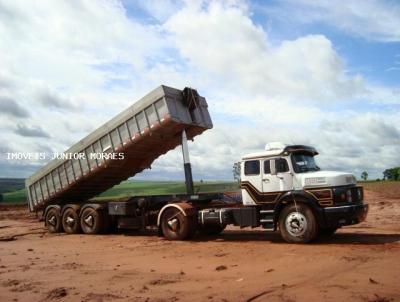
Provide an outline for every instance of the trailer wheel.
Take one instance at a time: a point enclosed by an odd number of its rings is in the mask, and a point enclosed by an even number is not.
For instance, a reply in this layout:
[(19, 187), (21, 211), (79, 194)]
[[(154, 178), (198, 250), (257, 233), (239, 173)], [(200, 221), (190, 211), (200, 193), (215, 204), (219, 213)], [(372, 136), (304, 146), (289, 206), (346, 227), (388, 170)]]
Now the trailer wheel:
[(62, 226), (60, 214), (58, 209), (54, 208), (51, 208), (47, 211), (45, 219), (45, 223), (49, 232), (52, 233), (58, 233), (62, 231)]
[(279, 222), (279, 227), (282, 238), (286, 241), (290, 243), (305, 243), (309, 242), (315, 238), (318, 232), (318, 227), (316, 219), (313, 213), (309, 207), (303, 204), (297, 204), (297, 208), (293, 203), (283, 209), (280, 215)]
[(76, 210), (72, 208), (67, 208), (64, 212), (62, 216), (62, 224), (64, 231), (68, 234), (76, 234), (81, 232), (81, 228), (79, 216)]
[(178, 209), (173, 207), (169, 207), (171, 208), (166, 209), (161, 218), (161, 227), (164, 237), (169, 240), (183, 240), (188, 238), (192, 236), (195, 230), (194, 220), (193, 217), (186, 216)]
[(86, 234), (98, 234), (103, 230), (104, 222), (104, 215), (98, 210), (96, 210), (90, 207), (83, 209), (80, 219), (80, 224), (82, 231)]
[(218, 235), (226, 228), (226, 225), (207, 225), (205, 226), (201, 226), (199, 230), (199, 233), (203, 235), (213, 236)]

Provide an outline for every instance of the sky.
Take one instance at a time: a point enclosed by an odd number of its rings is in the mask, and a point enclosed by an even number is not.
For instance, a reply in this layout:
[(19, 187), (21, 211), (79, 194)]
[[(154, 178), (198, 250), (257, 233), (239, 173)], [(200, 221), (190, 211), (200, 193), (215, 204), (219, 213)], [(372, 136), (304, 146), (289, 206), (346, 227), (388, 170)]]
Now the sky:
[[(322, 169), (352, 172), (359, 178), (362, 171), (368, 171), (370, 179), (381, 178), (383, 170), (400, 165), (400, 1), (347, 1), (343, 2), (294, 0), (272, 1), (175, 1), (171, 0), (125, 1), (78, 1), (44, 0), (39, 2), (16, 0), (0, 0), (0, 177), (27, 177), (47, 162), (40, 160), (8, 160), (6, 154), (10, 152), (62, 152), (153, 89), (162, 84), (182, 89), (187, 86), (196, 88), (207, 100), (214, 127), (195, 139), (189, 146), (195, 180), (232, 180), (232, 165), (245, 154), (263, 150), (266, 143), (276, 141), (314, 146), (319, 152), (317, 162)], [(182, 155), (179, 147), (154, 161), (151, 169), (136, 176), (141, 179), (183, 180)]]

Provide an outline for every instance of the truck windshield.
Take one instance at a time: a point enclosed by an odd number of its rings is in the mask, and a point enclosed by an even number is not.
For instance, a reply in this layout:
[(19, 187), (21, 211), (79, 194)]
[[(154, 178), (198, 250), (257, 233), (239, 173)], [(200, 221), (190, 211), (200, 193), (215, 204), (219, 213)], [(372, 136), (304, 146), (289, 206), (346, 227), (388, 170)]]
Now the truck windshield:
[(317, 171), (321, 169), (316, 165), (315, 160), (313, 155), (301, 153), (296, 153), (292, 154), (292, 161), (295, 173), (302, 173), (312, 171)]

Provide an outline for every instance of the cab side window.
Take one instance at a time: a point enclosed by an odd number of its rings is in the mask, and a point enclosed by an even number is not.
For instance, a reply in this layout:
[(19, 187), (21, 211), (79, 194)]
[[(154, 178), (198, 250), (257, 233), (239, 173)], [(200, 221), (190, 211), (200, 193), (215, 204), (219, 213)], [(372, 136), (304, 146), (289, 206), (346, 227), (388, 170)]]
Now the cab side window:
[(264, 163), (264, 174), (271, 174), (270, 164), (270, 160), (265, 160)]
[(247, 175), (259, 175), (260, 173), (260, 161), (256, 160), (251, 160), (253, 161), (246, 161), (245, 163), (244, 170), (244, 174)]
[(288, 164), (286, 159), (282, 158), (280, 158), (275, 160), (275, 164), (277, 173), (279, 173), (288, 172), (289, 170)]

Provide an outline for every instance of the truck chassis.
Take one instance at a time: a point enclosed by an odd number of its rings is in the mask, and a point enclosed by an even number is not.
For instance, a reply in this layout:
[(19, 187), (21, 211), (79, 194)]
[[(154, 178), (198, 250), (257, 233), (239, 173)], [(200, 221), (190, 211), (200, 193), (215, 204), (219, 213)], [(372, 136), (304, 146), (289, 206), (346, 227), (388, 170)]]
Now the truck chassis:
[(67, 204), (63, 206), (57, 205), (49, 205), (44, 213), (46, 227), (52, 233), (65, 231), (70, 234), (74, 234), (82, 232), (86, 234), (99, 234), (118, 229), (130, 229), (141, 230), (151, 227), (157, 227), (159, 235), (169, 240), (183, 240), (192, 238), (196, 233), (208, 235), (216, 235), (223, 231), (227, 225), (233, 225), (242, 228), (249, 227), (253, 228), (261, 227), (267, 231), (280, 231), (282, 238), (288, 242), (303, 243), (311, 241), (318, 235), (332, 235), (341, 225), (355, 224), (364, 220), (368, 210), (368, 206), (364, 204), (354, 204), (343, 207), (336, 207), (324, 208), (313, 205), (312, 201), (303, 199), (293, 200), (285, 199), (273, 207), (253, 206), (244, 206), (240, 203), (237, 194), (217, 193), (213, 194), (137, 196), (124, 201), (111, 201), (95, 203)]

